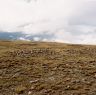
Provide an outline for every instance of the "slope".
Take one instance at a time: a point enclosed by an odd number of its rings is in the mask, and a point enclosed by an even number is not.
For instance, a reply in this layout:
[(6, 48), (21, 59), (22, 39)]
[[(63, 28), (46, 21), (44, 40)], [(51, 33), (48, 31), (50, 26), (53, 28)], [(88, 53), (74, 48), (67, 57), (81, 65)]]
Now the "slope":
[(96, 95), (96, 46), (84, 45), (77, 45), (57, 43), (43, 42), (36, 42), (16, 41), (7, 41), (1, 40), (0, 43), (0, 95)]

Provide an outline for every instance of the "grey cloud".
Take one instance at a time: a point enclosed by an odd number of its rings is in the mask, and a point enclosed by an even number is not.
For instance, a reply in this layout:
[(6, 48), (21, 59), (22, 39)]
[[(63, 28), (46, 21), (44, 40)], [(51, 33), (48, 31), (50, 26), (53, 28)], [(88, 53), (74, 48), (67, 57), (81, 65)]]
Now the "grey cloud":
[(96, 1), (90, 1), (88, 2), (87, 2), (83, 4), (82, 5), (79, 9), (78, 7), (78, 12), (77, 10), (75, 14), (72, 14), (74, 15), (70, 17), (69, 22), (70, 25), (83, 25), (92, 26), (96, 26)]
[[(10, 0), (10, 2), (8, 0), (6, 4), (7, 5), (8, 2), (8, 6), (5, 7), (8, 7), (8, 10), (4, 10), (5, 14), (8, 14), (8, 18), (5, 20), (6, 17), (2, 11), (2, 10), (0, 10), (0, 13), (2, 13), (2, 15), (0, 15), (0, 29), (7, 32), (0, 32), (0, 38), (8, 38), (8, 39), (25, 39), (25, 40), (28, 39), (28, 40), (42, 40), (42, 41), (59, 41), (59, 42), (68, 42), (68, 43), (84, 43), (84, 44), (87, 43), (87, 44), (96, 44), (96, 1), (95, 0), (39, 0), (39, 2), (38, 3), (30, 2), (35, 0), (21, 0), (21, 1), (27, 1), (28, 3), (26, 4), (26, 2), (19, 2), (19, 0), (18, 0), (18, 3), (17, 0), (14, 0), (14, 2), (12, 0)], [(9, 10), (13, 8), (14, 9), (18, 11), (14, 12), (15, 13), (15, 15), (11, 11), (8, 11)], [(15, 8), (13, 6), (10, 5), (11, 7), (9, 7), (9, 5), (10, 3), (12, 1), (12, 4), (15, 6)], [(0, 4), (3, 2), (5, 4), (2, 0), (0, 0), (1, 3)], [(8, 11), (10, 14), (6, 13)], [(4, 8), (4, 6), (0, 6)], [(10, 17), (10, 19), (8, 19)], [(16, 18), (15, 20), (14, 18)], [(13, 17), (13, 19), (12, 18)]]
[(13, 32), (9, 33), (11, 32), (6, 32), (2, 31), (4, 32), (0, 32), (0, 39), (13, 40), (15, 40), (22, 36), (23, 36), (25, 35), (20, 32), (16, 32), (12, 33)]
[(10, 32), (6, 32), (2, 31), (4, 32), (0, 32), (0, 39), (13, 40), (21, 40), (19, 39), (23, 40), (21, 39), (30, 40), (34, 41), (35, 39), (33, 38), (39, 38), (39, 40), (44, 41), (44, 39), (47, 41), (51, 41), (51, 40), (54, 36), (55, 35), (45, 33), (32, 35), (28, 35), (21, 32), (13, 32), (15, 33)]

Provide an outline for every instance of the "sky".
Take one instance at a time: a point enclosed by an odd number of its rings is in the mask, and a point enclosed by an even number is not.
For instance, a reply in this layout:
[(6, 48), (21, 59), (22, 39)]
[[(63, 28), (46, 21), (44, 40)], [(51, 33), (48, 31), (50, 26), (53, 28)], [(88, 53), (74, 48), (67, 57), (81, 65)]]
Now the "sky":
[[(0, 35), (1, 39), (3, 37), (8, 38), (6, 37), (8, 36), (11, 39), (15, 39), (25, 40), (46, 41), (70, 43), (83, 44), (96, 44), (96, 0), (0, 0)], [(6, 35), (7, 35), (7, 36), (3, 36)]]

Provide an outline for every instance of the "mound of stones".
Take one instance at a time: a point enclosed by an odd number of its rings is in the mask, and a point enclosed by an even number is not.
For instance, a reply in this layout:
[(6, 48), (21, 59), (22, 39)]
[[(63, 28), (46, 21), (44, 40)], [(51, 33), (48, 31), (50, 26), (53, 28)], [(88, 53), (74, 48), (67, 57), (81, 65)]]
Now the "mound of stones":
[(32, 49), (28, 49), (30, 50), (26, 49), (18, 50), (8, 52), (10, 56), (17, 57), (46, 57), (50, 59), (57, 59), (61, 57), (60, 52), (58, 52), (54, 50), (53, 50), (50, 48), (34, 48)]

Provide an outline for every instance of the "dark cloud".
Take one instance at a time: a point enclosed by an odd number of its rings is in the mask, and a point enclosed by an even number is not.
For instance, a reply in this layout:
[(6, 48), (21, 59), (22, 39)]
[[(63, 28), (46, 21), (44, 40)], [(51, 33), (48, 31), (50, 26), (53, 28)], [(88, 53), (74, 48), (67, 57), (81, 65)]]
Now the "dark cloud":
[(22, 36), (23, 36), (25, 35), (20, 32), (16, 32), (12, 33), (13, 32), (9, 33), (11, 32), (0, 32), (0, 39), (13, 40), (15, 40)]

